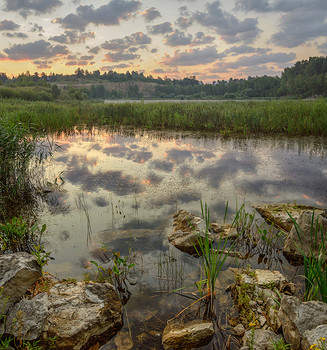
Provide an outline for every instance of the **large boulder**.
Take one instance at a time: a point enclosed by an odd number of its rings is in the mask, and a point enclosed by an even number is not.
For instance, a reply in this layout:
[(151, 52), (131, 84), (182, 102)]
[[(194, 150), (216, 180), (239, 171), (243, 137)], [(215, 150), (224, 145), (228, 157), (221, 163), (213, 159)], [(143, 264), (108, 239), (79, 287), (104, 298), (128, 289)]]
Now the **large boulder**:
[(56, 349), (72, 349), (77, 350), (87, 348), (101, 338), (107, 341), (122, 327), (122, 306), (117, 294), (111, 284), (107, 283), (92, 283), (78, 282), (76, 283), (58, 283), (52, 286), (48, 292), (40, 294), (30, 300), (23, 300), (16, 304), (14, 308), (10, 311), (7, 321), (7, 326), (6, 333), (10, 333), (16, 336), (23, 335), (25, 340), (33, 340), (39, 338), (46, 345), (50, 338), (56, 337)]
[(250, 344), (252, 340), (253, 342), (253, 350), (272, 350), (274, 349), (273, 342), (276, 343), (283, 337), (280, 335), (276, 334), (269, 330), (258, 329), (254, 330), (250, 330), (246, 331), (244, 336), (243, 339), (243, 345), (245, 349), (246, 347), (250, 348)]
[[(177, 214), (174, 215), (174, 220), (173, 224), (174, 228), (173, 232), (168, 236), (168, 241), (177, 248), (181, 250), (190, 254), (195, 254), (196, 252), (195, 247), (198, 247), (198, 239), (205, 239), (205, 224), (204, 220), (185, 210), (179, 210)], [(211, 242), (213, 239), (212, 234), (207, 233)]]
[(42, 275), (40, 266), (37, 262), (36, 256), (23, 252), (19, 252), (17, 253), (1, 255), (0, 258), (0, 286), (1, 290), (0, 297), (0, 306), (2, 314), (6, 314), (10, 307), (23, 296), (26, 292)]
[[(311, 256), (312, 253), (315, 257), (320, 254), (319, 247), (322, 242), (321, 228), (324, 234), (325, 240), (327, 236), (327, 219), (325, 213), (319, 214), (315, 213), (314, 222), (313, 228), (312, 225), (313, 211), (304, 211), (299, 217), (296, 222), (298, 226), (292, 228), (284, 244), (283, 250), (285, 254), (291, 257), (295, 258), (303, 256), (301, 255), (300, 248), (306, 256)], [(318, 221), (318, 227), (317, 234), (315, 237), (316, 221)], [(325, 243), (325, 254), (327, 254), (327, 246)]]
[[(323, 212), (323, 209), (315, 208), (311, 206), (300, 205), (287, 203), (282, 203), (278, 204), (271, 204), (258, 206), (254, 206), (254, 207), (268, 223), (273, 224), (278, 228), (282, 229), (289, 233), (293, 226), (293, 222), (292, 218), (296, 221), (299, 218), (303, 211), (308, 210), (312, 211), (313, 209), (319, 214)], [(293, 217), (291, 218), (288, 213)]]
[(165, 349), (179, 349), (192, 348), (207, 344), (210, 341), (214, 334), (214, 330), (213, 323), (211, 322), (200, 320), (195, 320), (184, 325), (176, 324), (168, 325), (164, 330), (162, 337), (162, 343)]
[(322, 302), (312, 301), (306, 302), (302, 302), (294, 296), (283, 296), (279, 312), (279, 318), (281, 322), (285, 340), (290, 344), (292, 350), (297, 350), (301, 349), (306, 350), (314, 343), (310, 343), (316, 336), (318, 340), (321, 335), (326, 336), (327, 333), (322, 333), (327, 330), (327, 304)]

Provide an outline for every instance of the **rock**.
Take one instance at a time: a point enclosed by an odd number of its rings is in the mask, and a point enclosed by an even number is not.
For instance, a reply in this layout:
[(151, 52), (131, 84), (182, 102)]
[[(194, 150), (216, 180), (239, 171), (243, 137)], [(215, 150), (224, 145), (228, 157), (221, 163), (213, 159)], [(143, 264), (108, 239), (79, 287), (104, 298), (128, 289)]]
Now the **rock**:
[(287, 203), (283, 203), (279, 204), (273, 204), (258, 206), (254, 206), (254, 207), (268, 223), (274, 224), (278, 228), (282, 229), (288, 232), (292, 229), (293, 225), (293, 221), (287, 213), (287, 210), (295, 221), (300, 217), (301, 213), (305, 210), (311, 210), (315, 209), (316, 213), (320, 214), (320, 213), (324, 212), (324, 209), (315, 208), (311, 206), (299, 205)]
[(222, 239), (236, 239), (239, 235), (235, 227), (231, 227), (233, 226), (230, 224), (223, 224), (221, 225), (217, 223), (211, 223), (211, 228), (214, 233), (218, 234), (218, 236)]
[(214, 334), (213, 323), (201, 320), (196, 320), (183, 325), (174, 324), (172, 325), (167, 325), (163, 332), (162, 341), (163, 346), (167, 349), (174, 349), (191, 348), (200, 346), (209, 343)]
[(24, 252), (19, 252), (17, 253), (1, 255), (0, 258), (0, 286), (2, 289), (0, 297), (0, 306), (2, 314), (6, 314), (10, 307), (24, 295), (25, 293), (42, 275), (40, 267), (35, 256)]
[(233, 327), (233, 329), (236, 335), (239, 336), (243, 336), (243, 335), (245, 332), (245, 327), (241, 324), (236, 325), (238, 326)]
[(19, 339), (22, 335), (24, 339), (32, 340), (36, 340), (41, 336), (44, 326), (45, 321), (48, 315), (48, 310), (49, 304), (48, 297), (47, 293), (41, 293), (35, 297), (30, 300), (24, 299), (15, 304), (13, 308), (9, 310), (6, 320), (6, 324), (5, 331), (6, 334), (12, 334)]
[[(312, 301), (306, 302), (302, 302), (294, 296), (283, 296), (279, 312), (279, 318), (281, 322), (285, 340), (290, 344), (292, 350), (303, 349), (308, 349), (305, 343), (309, 341), (307, 337), (311, 337), (312, 331), (314, 332), (318, 328), (318, 333), (322, 328), (319, 327), (327, 325), (327, 304), (322, 302)], [(304, 339), (306, 334), (307, 340)]]
[[(174, 216), (174, 220), (173, 224), (174, 228), (173, 232), (168, 236), (168, 241), (177, 248), (181, 250), (190, 254), (195, 254), (196, 252), (195, 246), (198, 246), (198, 238), (203, 239), (205, 238), (205, 223), (201, 218), (197, 217), (185, 210), (181, 210), (176, 214)], [(212, 235), (208, 232), (209, 238), (211, 241), (213, 240)]]
[(273, 285), (279, 288), (282, 284), (287, 282), (287, 279), (278, 271), (267, 270), (263, 270), (255, 269), (257, 270), (253, 270), (255, 274), (256, 282), (257, 280), (257, 285), (262, 286)]
[(133, 348), (133, 341), (131, 335), (128, 333), (130, 332), (122, 331), (115, 336), (114, 341), (115, 344), (117, 348), (117, 350), (129, 350)]
[(317, 344), (319, 339), (322, 338), (327, 338), (327, 325), (321, 325), (312, 330), (306, 331), (303, 334), (302, 344), (302, 349), (309, 349), (311, 345), (316, 344)]
[[(315, 213), (315, 222), (318, 218), (318, 233), (317, 238), (314, 237), (316, 224), (314, 224), (313, 228), (313, 232), (311, 232), (311, 227), (313, 211), (304, 211), (300, 216), (296, 222), (301, 230), (297, 233), (295, 226), (291, 230), (289, 235), (286, 240), (284, 244), (283, 250), (285, 254), (294, 257), (303, 257), (299, 249), (300, 248), (306, 256), (310, 256), (311, 252), (316, 256), (320, 255), (319, 254), (319, 247), (322, 242), (321, 231), (321, 227), (326, 236), (327, 234), (327, 219), (322, 215)], [(325, 245), (325, 254), (327, 254), (327, 245)]]
[(122, 306), (112, 284), (106, 283), (92, 283), (78, 282), (65, 284), (59, 283), (55, 285), (49, 290), (48, 295), (49, 306), (48, 309), (48, 316), (45, 323), (42, 336), (45, 341), (50, 337), (57, 336), (56, 349), (73, 349), (75, 350), (87, 348), (90, 344), (95, 343), (98, 338), (105, 336), (105, 340), (109, 340), (122, 326)]
[[(281, 335), (278, 335), (273, 332), (269, 330), (256, 329), (254, 332), (254, 345), (253, 350), (273, 350), (274, 348), (272, 342), (277, 342), (281, 339)], [(248, 330), (245, 334), (243, 340), (244, 344), (242, 345), (245, 347), (250, 347), (250, 344), (252, 336), (252, 330)]]

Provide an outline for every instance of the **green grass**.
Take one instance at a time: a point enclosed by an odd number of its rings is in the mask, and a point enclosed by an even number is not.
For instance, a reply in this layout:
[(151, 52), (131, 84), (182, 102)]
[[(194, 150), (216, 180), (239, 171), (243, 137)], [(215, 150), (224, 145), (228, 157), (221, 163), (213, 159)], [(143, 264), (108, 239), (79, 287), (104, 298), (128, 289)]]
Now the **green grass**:
[(304, 260), (305, 288), (304, 299), (305, 301), (312, 300), (320, 300), (327, 303), (327, 260), (325, 244), (327, 234), (324, 230), (323, 224), (319, 223), (318, 218), (313, 210), (311, 222), (310, 235), (311, 235), (310, 239), (311, 243), (309, 249), (309, 253), (306, 254), (303, 249), (302, 238), (304, 234), (301, 228), (288, 212), (287, 212), (293, 221), (295, 229), (300, 241), (300, 246), (297, 247), (301, 254)]
[(173, 103), (169, 102), (148, 104), (140, 103), (106, 103), (84, 102), (32, 102), (17, 100), (2, 100), (0, 106), (0, 118), (9, 117), (17, 123), (33, 124), (40, 131), (53, 132), (73, 130), (76, 126), (78, 128), (107, 125), (114, 127), (123, 126), (130, 126), (151, 129), (168, 129), (214, 131), (223, 135), (263, 133), (267, 134), (276, 133), (282, 133), (290, 135), (327, 135), (327, 100), (321, 99), (313, 101), (272, 101), (256, 102), (252, 101), (240, 102)]
[(206, 284), (206, 290), (207, 298), (210, 302), (211, 312), (213, 309), (213, 300), (215, 296), (215, 285), (219, 274), (224, 265), (225, 262), (231, 249), (230, 247), (226, 254), (224, 253), (227, 242), (227, 239), (223, 239), (219, 238), (216, 249), (213, 245), (209, 229), (211, 227), (209, 210), (206, 203), (204, 207), (201, 200), (201, 206), (202, 216), (205, 222), (205, 227), (204, 238), (201, 236), (198, 237), (198, 246), (194, 246), (199, 257), (200, 255), (202, 272), (205, 279), (201, 280)]

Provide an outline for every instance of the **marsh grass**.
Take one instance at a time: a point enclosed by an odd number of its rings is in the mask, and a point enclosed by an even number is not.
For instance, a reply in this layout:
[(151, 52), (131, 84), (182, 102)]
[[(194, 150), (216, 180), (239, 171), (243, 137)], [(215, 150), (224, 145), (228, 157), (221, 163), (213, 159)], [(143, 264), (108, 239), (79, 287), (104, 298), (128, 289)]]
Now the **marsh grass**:
[(77, 128), (107, 125), (112, 127), (129, 126), (151, 129), (171, 129), (215, 131), (225, 135), (241, 134), (246, 135), (254, 133), (282, 133), (290, 135), (327, 135), (327, 101), (323, 99), (312, 101), (280, 101), (215, 102), (201, 103), (197, 102), (183, 103), (162, 102), (149, 104), (143, 103), (119, 103), (73, 102), (69, 103), (45, 102), (38, 101), (32, 102), (16, 100), (3, 100), (0, 106), (0, 118), (9, 117), (16, 123), (21, 122), (28, 125), (33, 124), (40, 130), (49, 132), (72, 131)]
[(52, 154), (52, 142), (42, 141), (33, 127), (6, 117), (0, 118), (0, 220), (4, 220), (21, 214), (22, 208), (29, 205), (36, 203), (36, 195), (42, 191), (42, 176), (40, 176), (42, 168), (42, 164), (45, 159)]
[(327, 259), (325, 243), (327, 237), (322, 224), (319, 223), (318, 217), (315, 219), (315, 211), (313, 210), (311, 222), (310, 233), (311, 246), (310, 244), (309, 254), (306, 254), (302, 248), (302, 239), (304, 234), (301, 228), (288, 211), (287, 212), (292, 220), (298, 237), (300, 241), (300, 245), (297, 247), (301, 254), (304, 260), (305, 289), (304, 298), (305, 301), (312, 300), (320, 300), (327, 303)]

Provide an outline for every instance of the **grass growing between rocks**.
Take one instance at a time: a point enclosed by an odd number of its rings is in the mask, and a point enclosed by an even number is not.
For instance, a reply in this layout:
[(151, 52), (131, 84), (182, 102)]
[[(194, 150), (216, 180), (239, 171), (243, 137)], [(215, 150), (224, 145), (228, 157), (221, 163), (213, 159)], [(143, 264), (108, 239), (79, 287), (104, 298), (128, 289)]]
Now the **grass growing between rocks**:
[(169, 102), (148, 104), (142, 103), (111, 103), (77, 102), (64, 103), (36, 101), (32, 102), (16, 100), (3, 100), (0, 107), (0, 119), (9, 117), (16, 124), (20, 122), (26, 125), (35, 125), (38, 130), (50, 132), (69, 131), (79, 128), (106, 125), (113, 127), (130, 126), (151, 129), (151, 130), (168, 129), (212, 131), (218, 132), (223, 135), (261, 133), (284, 133), (290, 135), (327, 135), (327, 101), (322, 99), (313, 101), (273, 101), (257, 102), (251, 101), (243, 102), (201, 103), (173, 103)]
[(205, 227), (204, 238), (201, 236), (198, 237), (198, 246), (195, 246), (195, 249), (201, 260), (201, 268), (205, 279), (201, 282), (205, 284), (206, 294), (207, 300), (211, 301), (210, 302), (210, 310), (213, 311), (213, 300), (215, 296), (215, 287), (218, 276), (220, 272), (223, 267), (225, 262), (232, 247), (230, 247), (228, 251), (224, 253), (227, 243), (227, 239), (219, 239), (217, 247), (213, 247), (212, 239), (209, 230), (211, 226), (209, 210), (205, 202), (205, 206), (201, 201), (201, 206), (202, 216), (205, 223)]
[(315, 217), (315, 211), (313, 210), (311, 222), (310, 233), (311, 246), (307, 255), (304, 251), (302, 244), (303, 231), (297, 222), (292, 217), (289, 213), (288, 213), (292, 220), (298, 237), (300, 241), (300, 246), (297, 247), (301, 254), (304, 260), (305, 288), (304, 299), (305, 301), (314, 300), (320, 300), (327, 303), (327, 259), (325, 241), (326, 243), (327, 236), (324, 225), (319, 221), (319, 217)]

